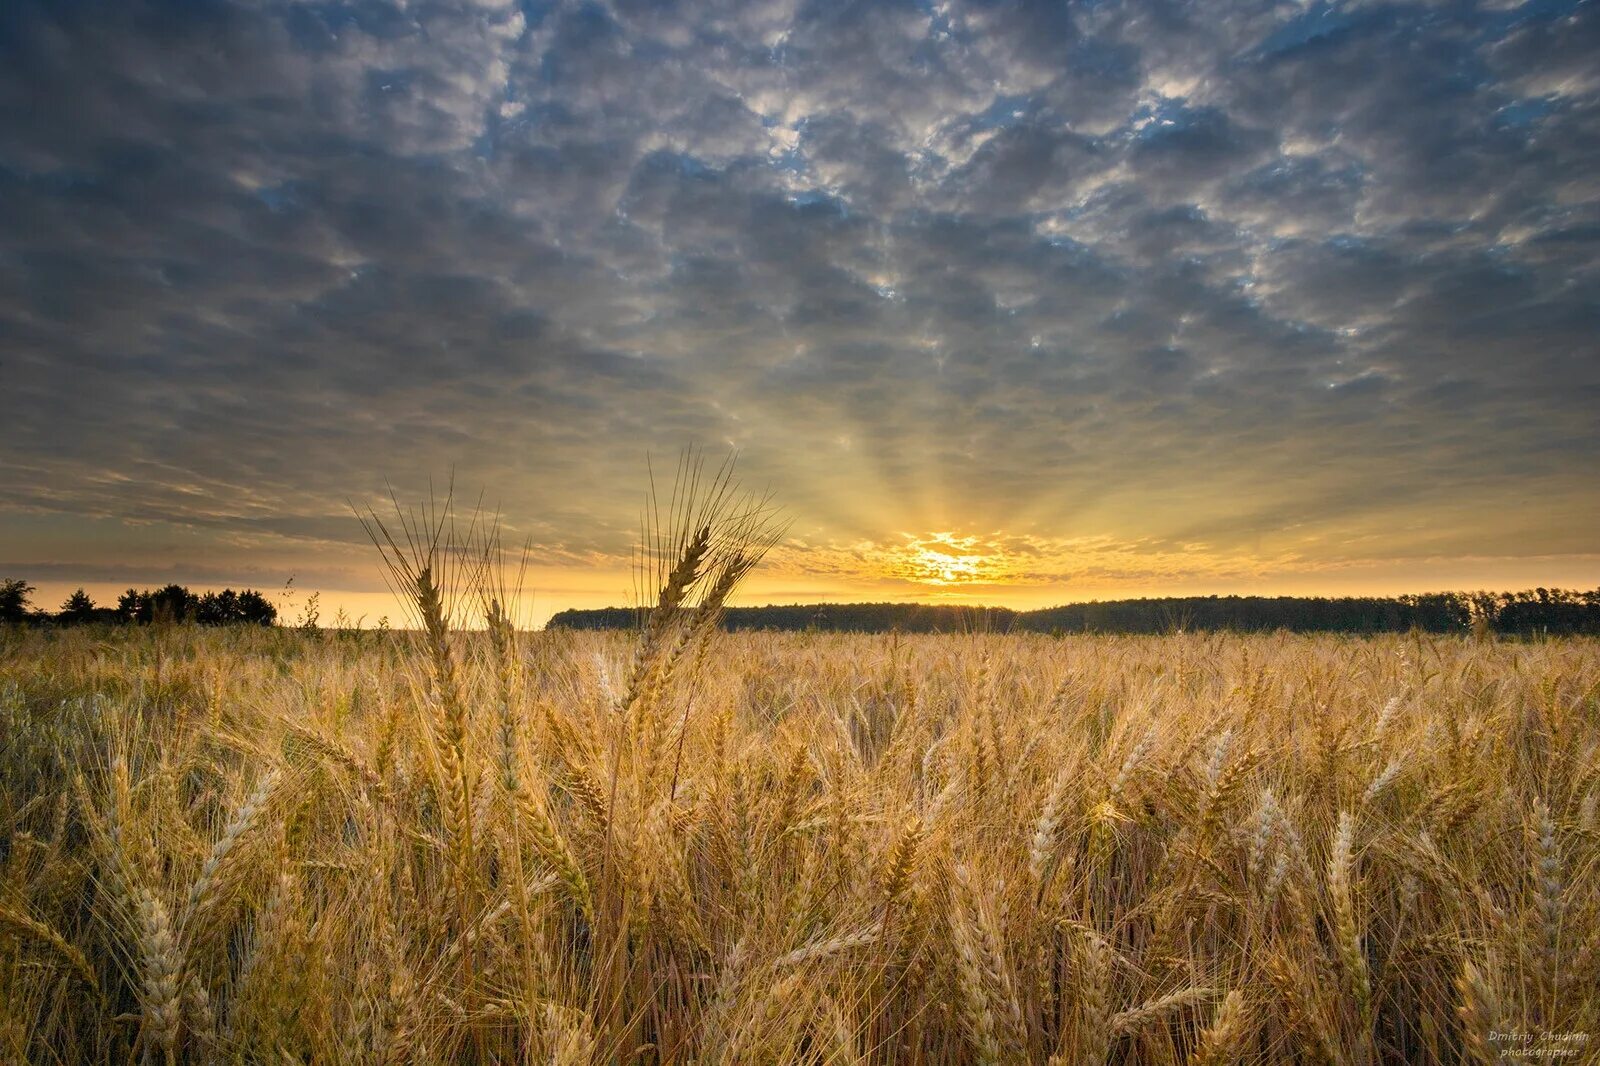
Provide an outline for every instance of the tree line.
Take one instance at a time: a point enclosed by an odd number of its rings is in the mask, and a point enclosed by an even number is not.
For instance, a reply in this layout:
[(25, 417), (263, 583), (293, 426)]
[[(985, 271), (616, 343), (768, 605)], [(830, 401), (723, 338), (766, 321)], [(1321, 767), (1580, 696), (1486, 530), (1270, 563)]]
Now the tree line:
[[(1006, 632), (1152, 634), (1191, 630), (1274, 631), (1360, 633), (1419, 631), (1442, 633), (1475, 631), (1515, 635), (1600, 634), (1600, 589), (1589, 591), (1538, 588), (1516, 592), (1452, 592), (1384, 597), (1199, 596), (1093, 601), (1022, 612), (1008, 608), (895, 603), (808, 604), (726, 608), (722, 621), (723, 629), (864, 632)], [(205, 625), (276, 624), (278, 609), (255, 589), (196, 592), (176, 583), (152, 590), (127, 589), (113, 606), (100, 606), (80, 587), (54, 613), (31, 605), (34, 587), (19, 579), (0, 580), (0, 623), (39, 623), (60, 625), (189, 622)], [(547, 625), (553, 629), (627, 629), (639, 623), (636, 610), (617, 607), (559, 611)]]
[[(1490, 632), (1512, 635), (1563, 634), (1600, 634), (1600, 588), (1589, 592), (1539, 588), (1520, 592), (1452, 592), (1386, 597), (1195, 596), (1086, 602), (1028, 611), (1005, 608), (895, 603), (816, 604), (726, 608), (722, 623), (725, 629), (805, 630), (859, 632), (1007, 632), (1153, 634), (1191, 630), (1274, 631), (1360, 633), (1421, 631), (1437, 633)], [(638, 613), (628, 608), (568, 609), (553, 615), (548, 627), (571, 629), (621, 629), (636, 625)]]
[(76, 590), (53, 612), (31, 606), (30, 598), (36, 588), (19, 579), (0, 580), (0, 623), (37, 623), (63, 625), (102, 624), (148, 624), (156, 622), (189, 622), (205, 625), (272, 625), (277, 621), (278, 611), (260, 592), (251, 589), (196, 592), (176, 583), (152, 590), (131, 588), (119, 596), (115, 607), (97, 605), (82, 587)]

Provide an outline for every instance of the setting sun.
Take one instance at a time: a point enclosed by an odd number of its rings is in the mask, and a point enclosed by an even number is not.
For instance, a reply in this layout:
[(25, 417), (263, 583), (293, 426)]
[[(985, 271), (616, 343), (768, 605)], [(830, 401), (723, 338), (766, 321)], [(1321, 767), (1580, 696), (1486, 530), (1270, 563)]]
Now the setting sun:
[(985, 561), (982, 557), (970, 556), (954, 556), (929, 549), (922, 549), (912, 561), (920, 569), (920, 579), (930, 584), (954, 584), (975, 580)]
[(1003, 559), (977, 550), (978, 539), (974, 537), (958, 537), (949, 533), (936, 533), (910, 542), (899, 560), (900, 566), (895, 576), (918, 583), (937, 586), (965, 585), (996, 582), (1001, 577)]

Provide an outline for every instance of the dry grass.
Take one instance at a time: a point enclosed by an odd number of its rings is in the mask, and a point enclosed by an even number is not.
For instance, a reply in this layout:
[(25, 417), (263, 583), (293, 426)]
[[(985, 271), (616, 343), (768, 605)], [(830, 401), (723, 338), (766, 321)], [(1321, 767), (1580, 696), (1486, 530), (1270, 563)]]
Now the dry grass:
[(666, 547), (678, 563), (659, 572), (676, 609), (652, 616), (638, 636), (517, 632), (501, 597), (482, 601), (491, 625), (469, 633), (424, 556), (411, 556), (420, 632), (354, 640), (267, 631), (10, 632), (0, 638), (0, 1061), (59, 1062), (1309, 1063), (1496, 1062), (1505, 1031), (1595, 1034), (1568, 1062), (1593, 1057), (1600, 1034), (1600, 820), (1600, 644), (1203, 635), (1140, 638), (724, 636), (710, 622), (748, 555), (691, 525)]

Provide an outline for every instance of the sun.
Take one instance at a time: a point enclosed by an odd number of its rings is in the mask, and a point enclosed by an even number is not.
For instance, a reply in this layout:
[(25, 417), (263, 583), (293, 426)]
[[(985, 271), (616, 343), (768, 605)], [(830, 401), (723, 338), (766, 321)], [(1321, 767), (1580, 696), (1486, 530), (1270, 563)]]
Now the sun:
[(958, 536), (952, 533), (933, 533), (919, 537), (907, 536), (908, 544), (898, 552), (892, 568), (898, 577), (921, 584), (945, 587), (993, 582), (1003, 570), (1003, 560), (997, 555), (985, 551), (978, 538)]
[(932, 549), (919, 549), (910, 560), (917, 572), (919, 580), (932, 584), (957, 584), (975, 580), (981, 572), (983, 560), (982, 556), (956, 555)]

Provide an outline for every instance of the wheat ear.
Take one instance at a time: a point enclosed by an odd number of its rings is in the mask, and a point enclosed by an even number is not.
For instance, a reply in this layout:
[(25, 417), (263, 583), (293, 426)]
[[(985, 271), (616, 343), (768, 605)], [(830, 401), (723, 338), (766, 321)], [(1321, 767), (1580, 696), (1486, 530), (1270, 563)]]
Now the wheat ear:
[(1201, 1033), (1194, 1051), (1188, 1061), (1189, 1066), (1224, 1066), (1237, 1060), (1237, 1052), (1241, 1045), (1246, 1018), (1243, 993), (1235, 989), (1226, 996), (1216, 1012), (1211, 1025)]

